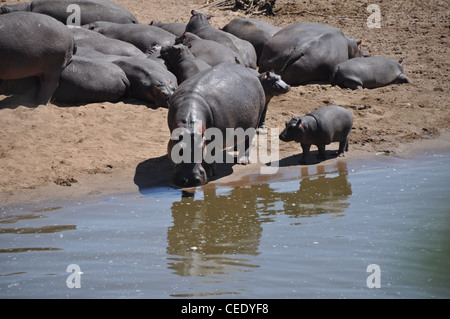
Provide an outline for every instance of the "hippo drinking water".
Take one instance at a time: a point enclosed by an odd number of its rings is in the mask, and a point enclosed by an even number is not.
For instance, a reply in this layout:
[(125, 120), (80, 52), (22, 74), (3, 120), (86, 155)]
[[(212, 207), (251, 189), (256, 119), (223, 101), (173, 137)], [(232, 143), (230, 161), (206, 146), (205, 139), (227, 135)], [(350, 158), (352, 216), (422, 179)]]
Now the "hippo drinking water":
[[(186, 187), (206, 184), (209, 176), (213, 175), (212, 163), (205, 163), (203, 155), (195, 159), (196, 149), (206, 150), (207, 143), (204, 134), (207, 129), (211, 128), (221, 131), (223, 136), (223, 141), (213, 141), (220, 142), (222, 146), (245, 145), (245, 154), (242, 159), (242, 164), (248, 161), (252, 136), (241, 140), (235, 140), (235, 136), (227, 136), (227, 131), (239, 128), (243, 130), (251, 129), (256, 130), (265, 107), (265, 93), (260, 81), (254, 73), (245, 67), (234, 63), (224, 62), (194, 75), (183, 82), (171, 97), (168, 115), (168, 124), (172, 137), (168, 145), (168, 155), (174, 161), (172, 150), (177, 146), (179, 151), (192, 160), (188, 161), (176, 162), (174, 174), (174, 181), (177, 185)], [(176, 140), (172, 133), (177, 129), (183, 131), (182, 139)], [(187, 143), (192, 139), (194, 143)]]
[(286, 123), (286, 127), (280, 135), (280, 139), (285, 142), (295, 141), (300, 143), (303, 151), (301, 162), (305, 162), (312, 144), (318, 146), (319, 158), (325, 159), (325, 146), (333, 142), (339, 142), (338, 156), (343, 156), (344, 151), (348, 151), (348, 139), (353, 123), (353, 118), (351, 112), (341, 106), (331, 105), (323, 107), (303, 116), (297, 117), (293, 117), (290, 121)]

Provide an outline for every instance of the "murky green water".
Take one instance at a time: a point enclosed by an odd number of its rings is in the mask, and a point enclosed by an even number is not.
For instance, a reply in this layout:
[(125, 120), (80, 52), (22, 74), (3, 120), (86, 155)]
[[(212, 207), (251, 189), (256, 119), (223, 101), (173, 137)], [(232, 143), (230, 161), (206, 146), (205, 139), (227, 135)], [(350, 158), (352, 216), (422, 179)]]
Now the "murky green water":
[[(294, 167), (270, 181), (247, 183), (237, 186), (198, 188), (193, 196), (171, 188), (150, 189), (142, 193), (104, 198), (93, 201), (3, 207), (0, 211), (0, 298), (169, 298), (176, 297), (233, 298), (450, 298), (450, 154), (432, 154), (412, 160), (383, 157), (374, 161), (338, 162), (330, 166)], [(67, 266), (76, 263), (82, 273), (77, 278)], [(380, 271), (368, 272), (367, 266), (377, 264)], [(80, 288), (68, 288), (67, 279), (72, 286), (79, 284)], [(368, 288), (376, 284), (381, 288)]]

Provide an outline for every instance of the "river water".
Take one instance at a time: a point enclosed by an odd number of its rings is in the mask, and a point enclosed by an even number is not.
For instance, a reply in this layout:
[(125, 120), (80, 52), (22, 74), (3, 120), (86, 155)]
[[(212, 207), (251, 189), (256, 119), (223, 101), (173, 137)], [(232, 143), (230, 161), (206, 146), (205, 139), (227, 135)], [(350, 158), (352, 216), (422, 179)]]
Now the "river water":
[(401, 159), (390, 156), (380, 156), (373, 160), (341, 162), (337, 160), (331, 164), (289, 168), (275, 178), (258, 182), (257, 177), (232, 186), (217, 185), (196, 189), (194, 194), (171, 188), (154, 188), (135, 193), (74, 202), (42, 203), (2, 207), (0, 211), (0, 298), (185, 298), (190, 297), (213, 298), (450, 298), (450, 154), (428, 154), (414, 159)]

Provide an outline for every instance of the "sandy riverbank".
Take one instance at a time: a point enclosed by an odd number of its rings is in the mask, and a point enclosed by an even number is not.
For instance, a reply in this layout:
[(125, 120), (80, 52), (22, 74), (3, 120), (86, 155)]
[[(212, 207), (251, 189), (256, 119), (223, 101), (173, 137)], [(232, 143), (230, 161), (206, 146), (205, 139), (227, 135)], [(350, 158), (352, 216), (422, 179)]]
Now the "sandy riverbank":
[[(449, 15), (450, 4), (445, 1), (429, 1), (425, 7), (420, 1), (409, 2), (408, 6), (401, 6), (395, 1), (383, 1), (380, 5), (382, 16), (381, 29), (373, 29), (366, 27), (368, 1), (352, 1), (342, 2), (320, 0), (313, 4), (300, 1), (277, 1), (277, 8), (282, 8), (275, 17), (256, 16), (280, 27), (297, 22), (321, 22), (341, 28), (345, 33), (362, 39), (364, 47), (370, 54), (404, 59), (405, 72), (414, 83), (406, 85), (394, 85), (372, 90), (366, 89), (355, 91), (319, 84), (295, 87), (287, 94), (273, 99), (269, 107), (267, 122), (268, 127), (282, 130), (286, 120), (328, 104), (342, 105), (352, 111), (355, 125), (350, 138), (350, 150), (345, 159), (369, 158), (381, 152), (395, 156), (407, 157), (434, 150), (443, 151), (450, 150), (450, 113), (449, 76), (450, 72)], [(116, 103), (99, 103), (71, 106), (51, 104), (32, 108), (16, 97), (0, 96), (0, 204), (93, 196), (111, 193), (134, 191), (150, 186), (169, 186), (172, 165), (165, 155), (169, 133), (166, 122), (167, 110), (133, 100), (127, 100)], [(245, 16), (245, 12), (201, 7), (206, 1), (163, 1), (117, 0), (136, 15), (142, 24), (153, 20), (187, 22), (192, 8), (213, 14), (212, 24), (221, 27), (236, 16)], [(225, 167), (216, 183), (238, 180), (240, 176), (259, 169), (257, 163), (249, 166)], [(298, 165), (294, 156), (300, 152), (299, 144), (280, 142), (280, 158), (284, 166)], [(337, 147), (332, 145), (326, 149), (333, 150)]]

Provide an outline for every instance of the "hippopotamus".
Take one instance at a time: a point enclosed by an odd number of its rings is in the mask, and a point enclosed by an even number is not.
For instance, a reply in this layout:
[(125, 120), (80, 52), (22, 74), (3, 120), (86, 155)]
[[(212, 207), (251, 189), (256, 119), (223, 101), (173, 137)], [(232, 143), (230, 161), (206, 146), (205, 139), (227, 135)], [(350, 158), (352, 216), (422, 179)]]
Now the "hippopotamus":
[(186, 26), (185, 31), (198, 35), (201, 38), (215, 41), (227, 46), (237, 53), (242, 59), (244, 65), (251, 68), (256, 69), (257, 65), (257, 57), (256, 52), (253, 46), (250, 42), (241, 39), (232, 34), (213, 27), (208, 21), (211, 17), (210, 15), (201, 13), (194, 10), (192, 10), (190, 20)]
[(86, 37), (76, 40), (77, 48), (82, 47), (91, 49), (100, 52), (104, 54), (115, 55), (128, 56), (145, 55), (142, 51), (132, 44), (131, 43), (120, 40), (109, 38), (105, 36), (100, 37)]
[(99, 32), (107, 37), (124, 41), (133, 44), (143, 52), (146, 52), (150, 47), (160, 45), (160, 46), (167, 45), (173, 45), (175, 41), (175, 35), (158, 27), (149, 25), (139, 24), (121, 24), (110, 22), (99, 21), (85, 25), (83, 27), (93, 31)]
[(39, 76), (41, 85), (36, 102), (39, 105), (48, 103), (56, 89), (62, 72), (71, 61), (73, 55), (76, 51), (76, 45), (67, 27), (60, 22), (51, 17), (37, 13), (25, 12), (16, 12), (4, 15), (0, 15), (0, 26), (2, 35), (0, 38), (0, 79), (18, 79), (33, 76)]
[(135, 57), (124, 57), (113, 62), (124, 71), (130, 82), (130, 88), (128, 96), (135, 99), (152, 103), (159, 107), (168, 107), (168, 100), (177, 88), (177, 80), (174, 74), (169, 71), (160, 63), (152, 59), (137, 56)]
[[(249, 129), (256, 129), (265, 107), (265, 94), (259, 79), (246, 67), (231, 62), (224, 62), (200, 72), (184, 81), (172, 96), (168, 113), (168, 125), (172, 137), (168, 144), (168, 156), (173, 160), (172, 149), (181, 142), (179, 151), (192, 160), (176, 162), (173, 176), (175, 184), (185, 187), (202, 185), (208, 183), (208, 178), (214, 174), (213, 163), (204, 161), (204, 157), (195, 159), (196, 150), (206, 150), (208, 142), (203, 134), (210, 128), (221, 131), (223, 136), (223, 141), (217, 141), (223, 146), (244, 145), (244, 154), (237, 161), (244, 164), (249, 162), (251, 140), (254, 135), (238, 140), (226, 132), (230, 129), (240, 128), (245, 131)], [(176, 129), (183, 131), (182, 138), (178, 140), (172, 135)], [(193, 140), (195, 143), (188, 143), (184, 141), (185, 138)]]
[(183, 35), (185, 31), (186, 27), (186, 23), (174, 22), (167, 22), (153, 21), (149, 24), (154, 26), (159, 27), (173, 34), (177, 37), (179, 37)]
[(254, 46), (257, 56), (257, 65), (259, 65), (259, 61), (262, 51), (265, 42), (278, 32), (281, 28), (264, 21), (252, 18), (242, 18), (238, 17), (233, 19), (226, 25), (221, 29), (224, 31), (232, 34), (236, 36), (241, 39), (245, 40), (249, 42)]
[(166, 46), (162, 47), (161, 51), (161, 55), (163, 59), (167, 62), (169, 66), (169, 70), (176, 76), (179, 84), (180, 84), (188, 78), (201, 71), (210, 68), (210, 65), (204, 61), (196, 58), (186, 45), (178, 44), (173, 46)]
[(81, 57), (75, 55), (72, 62), (65, 69), (61, 75), (60, 83), (53, 96), (56, 101), (66, 103), (85, 103), (108, 102), (117, 102), (125, 95), (130, 86), (130, 82), (122, 69), (112, 63), (106, 61), (102, 61), (98, 59), (93, 60)]
[(341, 63), (336, 66), (330, 81), (332, 85), (338, 85), (344, 88), (358, 89), (361, 88), (375, 88), (389, 85), (395, 83), (413, 83), (403, 72), (402, 59), (399, 60), (386, 58), (381, 56), (375, 56), (373, 57), (367, 57), (355, 58)]
[(1, 13), (8, 13), (18, 11), (25, 11), (49, 15), (67, 25), (67, 20), (72, 13), (72, 11), (68, 12), (68, 5), (78, 5), (80, 9), (80, 25), (91, 23), (97, 21), (107, 21), (119, 23), (138, 23), (136, 17), (123, 7), (116, 3), (106, 0), (34, 0), (30, 2), (13, 5), (5, 5), (0, 8)]
[(257, 76), (260, 81), (265, 93), (265, 107), (260, 119), (260, 123), (258, 125), (259, 128), (265, 128), (265, 122), (268, 105), (270, 101), (274, 96), (278, 96), (287, 93), (290, 89), (290, 85), (283, 81), (280, 76), (275, 74), (267, 71)]
[(334, 105), (330, 105), (318, 109), (305, 115), (298, 117), (294, 117), (288, 122), (286, 122), (286, 126), (279, 137), (283, 142), (295, 141), (301, 144), (303, 152), (301, 162), (305, 163), (310, 150), (311, 145), (316, 145), (319, 152), (318, 159), (325, 159), (325, 146), (333, 142), (339, 142), (338, 156), (344, 156), (344, 151), (348, 151), (348, 138), (352, 128), (353, 122), (353, 118), (350, 111), (340, 106)]
[(361, 42), (347, 36), (339, 29), (326, 25), (315, 23), (295, 23), (282, 29), (266, 42), (263, 48), (259, 64), (261, 72), (273, 70), (277, 74), (281, 75), (282, 79), (291, 85), (300, 85), (312, 82), (328, 81), (336, 65), (351, 58), (361, 56)]
[(205, 40), (194, 34), (187, 32), (180, 37), (175, 39), (175, 44), (182, 44), (188, 47), (195, 57), (204, 61), (211, 66), (213, 66), (223, 62), (232, 62), (240, 64), (243, 64), (242, 59), (238, 54), (228, 47), (215, 41), (211, 40)]

